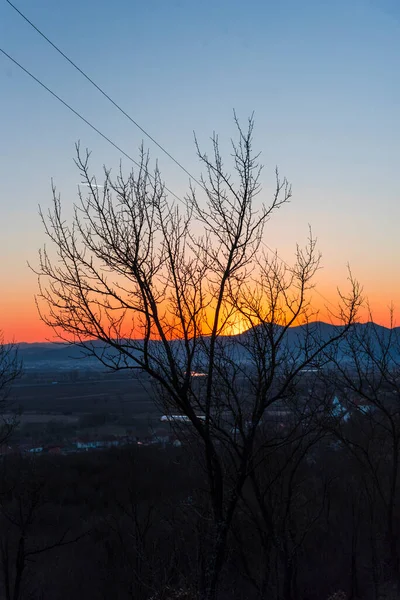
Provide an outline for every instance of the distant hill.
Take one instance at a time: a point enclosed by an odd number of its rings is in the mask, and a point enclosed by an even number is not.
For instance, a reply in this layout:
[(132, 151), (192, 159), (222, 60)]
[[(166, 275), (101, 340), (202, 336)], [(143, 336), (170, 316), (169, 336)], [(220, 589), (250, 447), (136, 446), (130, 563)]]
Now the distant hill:
[[(100, 368), (101, 364), (96, 358), (85, 356), (84, 349), (78, 346), (49, 342), (47, 343), (24, 343), (18, 344), (20, 357), (24, 363), (25, 368), (89, 368)], [(353, 335), (360, 337), (368, 337), (374, 352), (378, 355), (382, 351), (382, 347), (392, 338), (392, 357), (400, 360), (400, 328), (391, 329), (371, 323), (353, 325)], [(294, 350), (303, 346), (306, 338), (306, 334), (314, 336), (323, 343), (327, 342), (341, 333), (343, 327), (321, 322), (316, 322), (306, 327), (302, 325), (289, 328), (285, 334), (285, 344), (287, 348)], [(231, 358), (240, 362), (247, 362), (248, 356), (246, 349), (251, 340), (252, 332), (248, 331), (237, 335), (221, 337), (219, 341), (220, 348), (229, 348)], [(117, 351), (104, 345), (101, 341), (94, 341), (90, 343), (100, 352), (105, 352), (109, 356), (118, 356)], [(346, 340), (342, 340), (338, 346), (338, 357), (345, 358), (348, 348)], [(153, 351), (161, 356), (163, 352), (160, 342), (151, 342)], [(177, 340), (173, 345), (177, 358), (183, 349), (182, 342)], [(280, 327), (276, 326), (275, 335), (279, 335)], [(197, 361), (202, 362), (200, 355)], [(208, 338), (204, 338), (205, 346)]]
[(24, 364), (25, 368), (29, 368), (43, 366), (52, 366), (59, 367), (63, 365), (79, 367), (79, 363), (83, 360), (86, 364), (91, 363), (98, 363), (96, 359), (89, 357), (85, 357), (83, 350), (78, 346), (68, 345), (61, 343), (27, 343), (17, 344), (19, 355)]

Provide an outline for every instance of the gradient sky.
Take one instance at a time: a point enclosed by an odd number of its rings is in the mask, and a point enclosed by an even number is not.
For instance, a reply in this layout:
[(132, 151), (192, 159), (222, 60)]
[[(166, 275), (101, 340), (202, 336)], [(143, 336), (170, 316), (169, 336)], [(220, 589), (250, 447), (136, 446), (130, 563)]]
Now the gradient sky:
[[(336, 286), (345, 284), (347, 262), (363, 285), (379, 321), (384, 323), (390, 302), (400, 309), (400, 283), (398, 277), (400, 203), (399, 199), (400, 121), (400, 5), (397, 0), (278, 0), (210, 0), (82, 1), (15, 0), (16, 5), (41, 29), (125, 108), (131, 115), (197, 177), (200, 167), (193, 146), (193, 129), (204, 147), (213, 129), (219, 133), (223, 147), (233, 133), (232, 108), (242, 120), (255, 110), (255, 148), (263, 151), (265, 198), (271, 189), (275, 164), (293, 185), (293, 199), (268, 226), (266, 242), (288, 261), (292, 258), (296, 241), (305, 242), (309, 222), (318, 238), (324, 267), (318, 275), (319, 289), (326, 298), (334, 300)], [(49, 207), (51, 199), (50, 181), (53, 177), (67, 208), (75, 199), (78, 179), (73, 160), (75, 141), (92, 149), (93, 169), (99, 174), (103, 163), (117, 168), (120, 154), (0, 54), (0, 283), (0, 326), (9, 340), (40, 341), (52, 334), (39, 321), (34, 303), (36, 276), (27, 268), (27, 261), (37, 265), (37, 251), (44, 239), (37, 206)], [(144, 135), (120, 114), (4, 2), (0, 4), (0, 46), (56, 92), (133, 157)], [(179, 195), (187, 190), (188, 177), (148, 141), (168, 186)]]

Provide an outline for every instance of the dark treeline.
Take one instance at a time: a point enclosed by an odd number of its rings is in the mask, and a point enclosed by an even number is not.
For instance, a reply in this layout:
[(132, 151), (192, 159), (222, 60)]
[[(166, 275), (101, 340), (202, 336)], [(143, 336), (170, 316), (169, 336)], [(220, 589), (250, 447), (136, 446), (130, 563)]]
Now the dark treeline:
[[(158, 600), (174, 598), (195, 599), (201, 592), (213, 546), (213, 527), (206, 475), (201, 469), (195, 440), (188, 440), (181, 448), (132, 447), (70, 456), (6, 457), (1, 464), (1, 542), (0, 547), (1, 597), (10, 600), (41, 598), (63, 599), (72, 598)], [(374, 600), (385, 597), (398, 581), (398, 553), (399, 513), (396, 501), (398, 490), (396, 456), (392, 446), (398, 442), (390, 433), (390, 426), (400, 429), (400, 420), (386, 408), (381, 411), (377, 407), (370, 411), (349, 410), (352, 419), (344, 419), (320, 410), (299, 424), (269, 425), (269, 442), (255, 461), (241, 495), (229, 535), (227, 556), (220, 576), (219, 595), (220, 599), (323, 600), (341, 592), (336, 598)]]

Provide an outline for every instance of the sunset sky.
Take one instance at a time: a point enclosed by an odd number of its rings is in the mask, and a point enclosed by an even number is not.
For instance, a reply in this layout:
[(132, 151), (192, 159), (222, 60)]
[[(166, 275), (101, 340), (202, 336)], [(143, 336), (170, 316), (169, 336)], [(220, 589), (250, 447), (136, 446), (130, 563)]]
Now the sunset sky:
[[(255, 149), (262, 151), (264, 200), (272, 194), (275, 164), (293, 185), (293, 199), (268, 225), (265, 241), (287, 262), (293, 258), (296, 242), (305, 243), (310, 223), (323, 255), (323, 267), (318, 276), (320, 295), (315, 297), (325, 318), (325, 299), (334, 302), (337, 285), (346, 286), (346, 263), (363, 285), (379, 322), (387, 323), (387, 306), (393, 301), (400, 325), (400, 283), (398, 278), (400, 201), (399, 165), (400, 153), (400, 6), (398, 0), (278, 0), (208, 0), (86, 1), (14, 0), (19, 9), (117, 101), (144, 128), (196, 177), (201, 173), (193, 142), (194, 129), (203, 148), (209, 149), (209, 135), (217, 130), (224, 151), (234, 130), (232, 108), (242, 120), (255, 111)], [(46, 210), (51, 200), (51, 177), (57, 186), (68, 214), (80, 180), (73, 162), (75, 141), (91, 149), (93, 170), (101, 176), (102, 165), (118, 168), (120, 154), (0, 53), (0, 283), (0, 327), (8, 340), (41, 341), (52, 335), (39, 320), (34, 301), (37, 283), (26, 262), (37, 265), (37, 249), (46, 241), (38, 214), (38, 203)], [(143, 139), (157, 159), (167, 186), (182, 197), (188, 188), (188, 176), (147, 139), (60, 56), (4, 1), (0, 6), (0, 46), (134, 158)], [(122, 165), (129, 170), (132, 165), (124, 158)]]

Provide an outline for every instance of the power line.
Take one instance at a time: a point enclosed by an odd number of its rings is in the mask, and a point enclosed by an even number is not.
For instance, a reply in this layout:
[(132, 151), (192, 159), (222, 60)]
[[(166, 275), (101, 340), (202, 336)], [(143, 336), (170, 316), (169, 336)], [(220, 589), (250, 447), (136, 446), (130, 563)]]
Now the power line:
[[(135, 165), (141, 168), (141, 165), (119, 146), (103, 133), (69, 104), (65, 101), (34, 75), (29, 70), (24, 67), (15, 59), (0, 47), (0, 52), (4, 55), (24, 72), (44, 89), (65, 106), (69, 110), (86, 124), (99, 135), (110, 144)], [(271, 253), (276, 255), (279, 260), (287, 267), (290, 268), (289, 264), (274, 251), (262, 240), (261, 242)], [(185, 205), (184, 201), (171, 190), (164, 185), (164, 189), (168, 192), (181, 203)], [(313, 290), (326, 302), (332, 306), (335, 306), (331, 301), (325, 298), (317, 289)], [(154, 180), (154, 176), (145, 169), (146, 174)], [(206, 192), (207, 191), (203, 184), (199, 184)], [(188, 173), (184, 167), (182, 167), (185, 172)], [(190, 174), (188, 175), (197, 182)], [(179, 163), (174, 159), (173, 159), (178, 165)], [(5, 0), (10, 3), (9, 0)]]
[[(24, 67), (4, 50), (0, 47), (0, 52), (4, 55), (24, 72), (61, 103), (93, 130), (120, 152), (133, 163), (140, 168), (144, 168), (126, 152), (90, 122), (69, 104), (65, 101), (35, 76), (30, 71)], [(183, 203), (182, 199), (177, 196), (174, 192), (165, 186), (164, 185), (165, 190), (175, 197), (179, 202)], [(145, 169), (146, 174), (154, 180), (154, 176)]]
[(195, 182), (202, 187), (204, 187), (180, 162), (176, 159), (158, 142), (136, 121), (116, 102), (89, 76), (53, 42), (31, 21), (9, 0), (5, 0), (30, 26), (34, 28), (39, 35), (44, 39), (66, 60), (110, 102), (132, 123), (143, 133), (160, 149)]
[[(53, 42), (20, 10), (9, 0), (5, 0), (33, 29), (46, 41), (70, 64), (106, 98), (122, 114), (143, 133), (195, 182), (207, 193), (207, 191), (203, 183), (199, 181), (152, 136), (135, 120), (106, 92), (81, 68)], [(276, 255), (286, 267), (290, 266), (280, 257), (262, 240), (262, 244), (272, 253)], [(107, 138), (84, 119), (85, 122), (116, 147), (118, 147)], [(64, 102), (61, 100), (66, 106), (81, 118), (81, 116)], [(137, 165), (137, 163), (122, 150), (120, 151)], [(182, 202), (174, 193), (167, 190), (171, 193)], [(47, 90), (51, 93), (55, 96), (51, 90)], [(332, 303), (324, 298), (327, 302)]]

